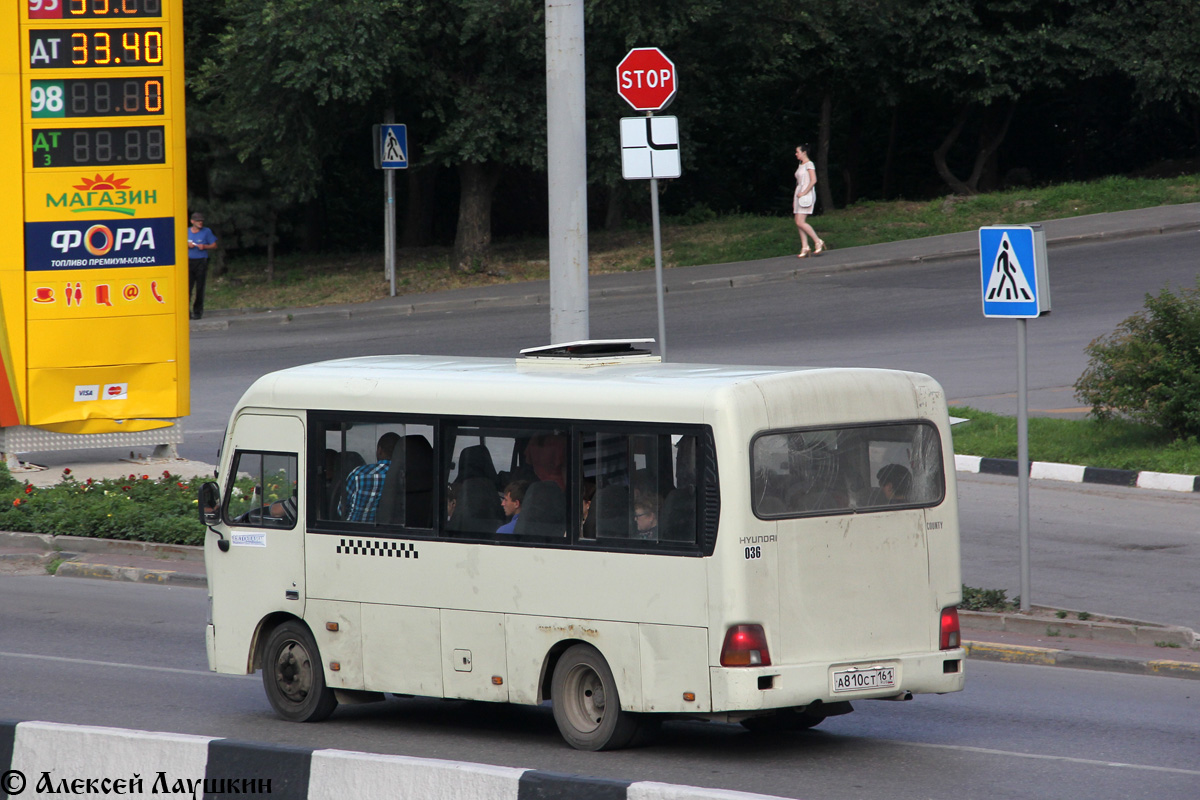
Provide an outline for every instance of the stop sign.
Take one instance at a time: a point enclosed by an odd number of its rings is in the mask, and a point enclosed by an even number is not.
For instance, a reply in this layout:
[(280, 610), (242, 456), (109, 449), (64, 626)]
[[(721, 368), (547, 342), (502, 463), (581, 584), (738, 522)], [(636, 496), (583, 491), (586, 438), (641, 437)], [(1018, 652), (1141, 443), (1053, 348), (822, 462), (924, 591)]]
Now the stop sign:
[(658, 48), (635, 48), (628, 53), (617, 67), (618, 94), (635, 109), (643, 111), (657, 111), (667, 106), (675, 96), (677, 86), (675, 66)]

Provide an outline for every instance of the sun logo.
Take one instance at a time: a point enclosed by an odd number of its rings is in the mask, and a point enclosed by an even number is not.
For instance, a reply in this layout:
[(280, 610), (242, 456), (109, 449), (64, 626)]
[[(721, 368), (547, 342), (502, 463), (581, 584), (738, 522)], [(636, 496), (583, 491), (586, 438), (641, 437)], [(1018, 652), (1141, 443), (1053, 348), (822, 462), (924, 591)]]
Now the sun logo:
[(128, 178), (116, 178), (114, 173), (106, 177), (96, 173), (94, 180), (83, 176), (81, 185), (74, 185), (73, 188), (83, 191), (92, 191), (121, 190), (128, 189)]

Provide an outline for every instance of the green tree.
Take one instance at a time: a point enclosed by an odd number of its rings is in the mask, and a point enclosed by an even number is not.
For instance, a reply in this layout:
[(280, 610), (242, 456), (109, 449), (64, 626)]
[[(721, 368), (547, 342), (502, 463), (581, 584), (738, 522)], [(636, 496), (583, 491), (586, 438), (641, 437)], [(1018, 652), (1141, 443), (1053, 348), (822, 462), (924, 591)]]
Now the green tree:
[[(1078, 0), (924, 0), (904, 3), (894, 53), (904, 56), (907, 81), (913, 86), (943, 98), (958, 111), (948, 131), (933, 152), (934, 168), (955, 194), (976, 194), (991, 160), (1007, 134), (1022, 94), (1034, 89), (1061, 89), (1083, 68), (1091, 54), (1078, 30), (1075, 15)], [(972, 164), (967, 178), (959, 177), (950, 163), (950, 155), (971, 118), (978, 118), (978, 144), (969, 149)]]

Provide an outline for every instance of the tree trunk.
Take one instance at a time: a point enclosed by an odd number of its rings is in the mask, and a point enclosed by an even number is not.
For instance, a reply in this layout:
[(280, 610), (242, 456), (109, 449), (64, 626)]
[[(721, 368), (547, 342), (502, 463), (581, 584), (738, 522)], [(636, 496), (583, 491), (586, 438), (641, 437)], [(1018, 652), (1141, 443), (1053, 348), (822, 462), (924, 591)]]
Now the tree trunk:
[(957, 140), (967, 120), (970, 109), (969, 105), (964, 105), (960, 110), (955, 123), (933, 155), (936, 169), (938, 173), (956, 195), (970, 195), (975, 194), (971, 187), (955, 176), (948, 166), (946, 159), (948, 152)]
[(624, 196), (625, 181), (621, 180), (610, 184), (608, 188), (605, 222), (604, 226), (606, 231), (615, 231), (620, 229), (624, 222), (624, 206), (623, 202)]
[(832, 94), (827, 90), (822, 97), (820, 116), (816, 164), (818, 176), (817, 194), (824, 210), (831, 211), (834, 207), (828, 168), (832, 121)]
[(891, 199), (894, 176), (894, 159), (895, 147), (899, 122), (898, 106), (893, 106), (886, 153), (883, 170), (882, 196), (884, 200)]
[[(1003, 120), (998, 129), (993, 132), (989, 131), (991, 126), (986, 125), (980, 135), (980, 143), (972, 173), (968, 181), (968, 185), (974, 194), (980, 190), (980, 182), (984, 175), (985, 171), (1006, 135), (1015, 112), (1017, 101), (1013, 100), (1009, 104)], [(991, 185), (983, 187), (991, 189)]]
[(419, 247), (431, 244), (433, 239), (434, 204), (438, 167), (433, 164), (406, 169), (406, 203), (401, 242), (403, 247)]
[(274, 277), (276, 236), (277, 228), (278, 214), (276, 210), (272, 209), (268, 214), (267, 244), (266, 279), (268, 284), (273, 282)]
[(501, 173), (499, 165), (487, 163), (462, 163), (458, 168), (460, 179), (460, 206), (452, 265), (456, 271), (469, 273), (486, 271), (490, 254), (491, 232), (491, 206), (493, 195)]

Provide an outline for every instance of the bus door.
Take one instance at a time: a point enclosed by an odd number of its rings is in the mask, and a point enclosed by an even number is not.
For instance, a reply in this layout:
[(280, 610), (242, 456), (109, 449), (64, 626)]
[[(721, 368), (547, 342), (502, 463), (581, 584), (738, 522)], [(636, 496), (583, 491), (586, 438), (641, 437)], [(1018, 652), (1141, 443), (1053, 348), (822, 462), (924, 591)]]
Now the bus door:
[(213, 619), (217, 637), (249, 642), (260, 621), (268, 614), (279, 610), (303, 618), (305, 593), (304, 566), (303, 506), (298, 499), (304, 427), (296, 417), (259, 414), (242, 414), (237, 418), (230, 444), (234, 449), (222, 489), (224, 521), (229, 530), (230, 546), (226, 552), (214, 552), (209, 577), (214, 598)]

